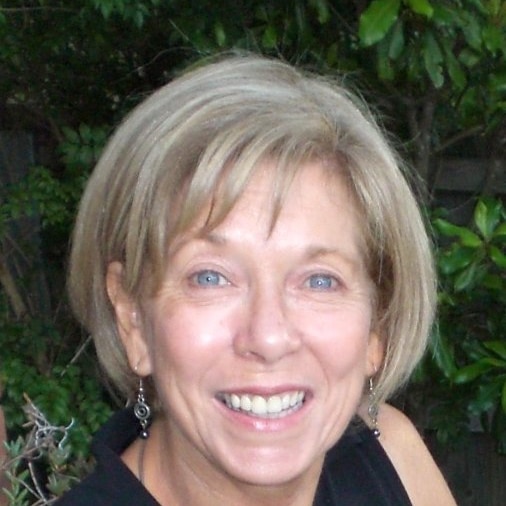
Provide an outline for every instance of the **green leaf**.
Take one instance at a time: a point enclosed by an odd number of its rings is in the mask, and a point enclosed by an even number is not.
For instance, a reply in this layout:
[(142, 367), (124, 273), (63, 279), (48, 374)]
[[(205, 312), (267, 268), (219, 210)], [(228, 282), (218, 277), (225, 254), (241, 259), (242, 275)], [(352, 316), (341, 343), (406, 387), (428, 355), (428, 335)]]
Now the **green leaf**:
[(501, 5), (503, 2), (503, 0), (488, 0), (487, 5), (487, 9), (489, 14), (493, 16), (497, 16), (500, 12)]
[(440, 88), (444, 83), (444, 77), (441, 64), (443, 60), (443, 55), (440, 47), (432, 32), (427, 32), (424, 37), (423, 56), (425, 68), (433, 84), (436, 88)]
[(465, 66), (470, 69), (474, 67), (479, 64), (482, 58), (481, 54), (475, 51), (468, 47), (464, 47), (458, 56), (459, 61)]
[(214, 32), (216, 41), (218, 46), (223, 48), (226, 42), (226, 34), (222, 23), (218, 21), (218, 22), (215, 23), (214, 28)]
[(460, 10), (458, 14), (460, 18), (460, 24), (465, 38), (470, 47), (480, 52), (482, 43), (481, 28), (477, 18), (476, 18), (472, 12), (468, 12), (464, 10)]
[(482, 245), (482, 241), (479, 236), (466, 227), (458, 226), (440, 218), (433, 221), (433, 223), (436, 228), (439, 232), (445, 236), (450, 237), (458, 237), (462, 245), (468, 247), (473, 248), (477, 248)]
[(432, 18), (433, 22), (443, 26), (453, 25), (455, 14), (454, 10), (438, 2), (433, 7), (433, 14)]
[(63, 126), (62, 131), (67, 140), (68, 141), (73, 144), (79, 144), (80, 142), (80, 138), (78, 132), (68, 127), (64, 127)]
[(490, 365), (495, 369), (505, 369), (506, 371), (506, 361), (501, 359), (496, 358), (491, 356), (489, 356), (482, 359), (482, 360)]
[(496, 26), (490, 25), (483, 28), (482, 35), (485, 46), (491, 53), (495, 53), (497, 51), (503, 50), (506, 44), (506, 40), (505, 35), (503, 30)]
[(389, 47), (388, 55), (390, 59), (395, 60), (400, 56), (404, 48), (405, 43), (404, 34), (404, 26), (402, 21), (398, 21), (395, 25), (390, 42)]
[(133, 15), (132, 14), (132, 19), (134, 23), (137, 28), (142, 28), (142, 27), (144, 23), (144, 19), (145, 15), (143, 11), (139, 9), (140, 10), (135, 11)]
[(480, 200), (477, 204), (475, 208), (474, 215), (474, 222), (484, 238), (486, 239), (489, 237), (488, 230), (489, 228), (487, 222), (488, 209), (484, 202)]
[(311, 6), (316, 9), (318, 22), (323, 25), (329, 21), (330, 17), (328, 5), (326, 0), (311, 0), (310, 3)]
[(98, 1), (94, 2), (96, 8), (99, 8), (101, 12), (103, 17), (107, 20), (110, 16), (114, 8), (113, 2), (109, 0), (102, 0)]
[(487, 341), (483, 343), (483, 346), (487, 349), (494, 352), (495, 353), (500, 357), (506, 360), (506, 342), (504, 341), (500, 341), (497, 340), (493, 341)]
[(269, 25), (265, 30), (262, 39), (262, 44), (264, 48), (268, 49), (272, 49), (276, 47), (277, 43), (277, 33), (276, 29), (273, 25)]
[(461, 384), (470, 382), (490, 371), (493, 367), (493, 366), (484, 361), (481, 360), (467, 366), (461, 368), (457, 370), (453, 377), (453, 381), (457, 384)]
[(477, 264), (473, 262), (461, 272), (459, 273), (454, 282), (454, 291), (458, 292), (470, 289), (476, 285), (479, 278), (479, 272)]
[(475, 253), (472, 249), (458, 247), (442, 253), (438, 259), (438, 265), (442, 274), (447, 276), (462, 270), (471, 264), (475, 259)]
[(496, 275), (488, 273), (484, 277), (482, 281), (482, 286), (492, 291), (506, 293), (506, 287), (505, 283), (500, 275)]
[(92, 139), (92, 134), (90, 126), (86, 124), (81, 124), (79, 127), (79, 134), (82, 140), (86, 142), (88, 142)]
[(502, 223), (502, 224), (498, 226), (495, 230), (493, 234), (493, 237), (506, 237), (506, 223)]
[(480, 415), (482, 413), (487, 412), (495, 407), (501, 392), (501, 385), (496, 381), (479, 385), (476, 396), (469, 403), (469, 408), (470, 412), (476, 415)]
[(475, 208), (474, 215), (474, 223), (484, 238), (488, 241), (492, 236), (499, 222), (501, 214), (501, 207), (500, 203), (492, 200), (479, 200)]
[(392, 65), (392, 62), (388, 55), (388, 46), (385, 40), (382, 40), (377, 46), (377, 69), (378, 75), (382, 80), (387, 81), (392, 80), (395, 75), (394, 69)]
[(407, 2), (413, 12), (426, 16), (427, 18), (431, 18), (434, 12), (434, 10), (432, 6), (428, 0), (407, 0)]
[(444, 62), (445, 62), (448, 73), (452, 81), (458, 89), (462, 89), (466, 86), (467, 80), (465, 72), (464, 72), (460, 63), (454, 54), (453, 43), (454, 42), (447, 39), (442, 42), (445, 58)]
[(383, 39), (398, 17), (401, 1), (399, 0), (373, 0), (369, 6), (362, 14), (359, 21), (359, 38), (363, 46), (370, 46)]
[(490, 257), (495, 264), (502, 269), (506, 269), (506, 254), (501, 251), (498, 247), (494, 246), (490, 246)]
[(327, 48), (325, 60), (328, 66), (331, 67), (335, 66), (337, 61), (338, 61), (338, 45), (335, 41)]
[(433, 334), (432, 343), (433, 356), (436, 363), (446, 377), (450, 378), (456, 373), (456, 367), (453, 352), (447, 340), (440, 332), (438, 328)]

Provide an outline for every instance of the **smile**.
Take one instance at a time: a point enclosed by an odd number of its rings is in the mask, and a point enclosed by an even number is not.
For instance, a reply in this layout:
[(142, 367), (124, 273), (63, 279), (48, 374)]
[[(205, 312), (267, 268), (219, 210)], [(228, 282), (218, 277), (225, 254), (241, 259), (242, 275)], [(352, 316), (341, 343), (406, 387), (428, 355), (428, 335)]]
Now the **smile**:
[(253, 394), (233, 394), (224, 393), (219, 396), (220, 400), (229, 408), (252, 416), (264, 418), (280, 418), (296, 411), (302, 407), (305, 397), (305, 392), (301, 391), (284, 392), (278, 395), (264, 396)]

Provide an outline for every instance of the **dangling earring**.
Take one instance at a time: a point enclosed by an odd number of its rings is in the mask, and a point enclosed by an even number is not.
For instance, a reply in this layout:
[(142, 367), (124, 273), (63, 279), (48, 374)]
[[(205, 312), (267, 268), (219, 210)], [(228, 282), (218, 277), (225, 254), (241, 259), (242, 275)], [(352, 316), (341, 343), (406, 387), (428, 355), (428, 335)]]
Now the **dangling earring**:
[(376, 393), (375, 391), (372, 376), (369, 379), (369, 399), (368, 414), (371, 422), (372, 432), (375, 438), (379, 438), (381, 434), (378, 425), (378, 421), (377, 419), (379, 410), (378, 405), (376, 398)]
[(139, 421), (141, 428), (139, 435), (142, 439), (147, 439), (149, 436), (148, 428), (151, 410), (145, 399), (145, 393), (143, 383), (143, 379), (139, 377), (139, 385), (137, 395), (137, 400), (134, 406), (134, 412), (135, 416)]

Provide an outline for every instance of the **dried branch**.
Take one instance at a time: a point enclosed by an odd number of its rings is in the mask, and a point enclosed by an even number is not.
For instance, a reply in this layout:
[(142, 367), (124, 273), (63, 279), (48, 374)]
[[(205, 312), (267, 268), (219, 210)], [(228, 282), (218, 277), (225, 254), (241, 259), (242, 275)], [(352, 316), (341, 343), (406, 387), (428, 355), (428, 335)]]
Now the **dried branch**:
[[(55, 450), (63, 450), (70, 430), (74, 423), (73, 419), (68, 426), (56, 426), (50, 423), (45, 416), (25, 394), (24, 396), (26, 403), (24, 409), (28, 422), (23, 426), (30, 428), (28, 435), (22, 440), (24, 445), (18, 454), (2, 464), (0, 469), (4, 471), (11, 483), (31, 494), (36, 500), (32, 505), (50, 505), (55, 499), (46, 490), (46, 485), (40, 481), (36, 468), (35, 461), (41, 457)], [(21, 461), (25, 461), (28, 468), (28, 474), (17, 475), (16, 466)], [(29, 480), (26, 479), (29, 474)]]

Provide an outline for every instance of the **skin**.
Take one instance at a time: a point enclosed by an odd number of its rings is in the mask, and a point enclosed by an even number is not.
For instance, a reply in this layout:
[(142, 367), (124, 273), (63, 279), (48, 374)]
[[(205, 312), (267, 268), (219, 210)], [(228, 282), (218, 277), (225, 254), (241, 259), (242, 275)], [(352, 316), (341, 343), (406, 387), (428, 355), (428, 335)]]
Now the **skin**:
[[(352, 199), (343, 181), (331, 179), (320, 163), (305, 165), (291, 185), (275, 227), (271, 230), (270, 178), (268, 165), (261, 167), (230, 214), (218, 227), (205, 236), (198, 233), (205, 220), (205, 213), (192, 231), (174, 241), (170, 248), (168, 265), (158, 293), (139, 307), (121, 288), (121, 264), (110, 264), (107, 277), (108, 293), (117, 313), (118, 327), (132, 368), (141, 376), (152, 375), (162, 407), (162, 415), (155, 419), (143, 453), (144, 484), (161, 505), (311, 505), (326, 451), (340, 438), (353, 416), (358, 412), (367, 378), (378, 369), (382, 358), (381, 340), (372, 327), (372, 285), (365, 270), (359, 219)], [(280, 417), (259, 416), (229, 408), (224, 401), (232, 396), (278, 398), (292, 392), (304, 392), (304, 401)], [(139, 474), (140, 441), (135, 441), (122, 457), (135, 474)]]
[(379, 440), (398, 473), (405, 488), (414, 506), (458, 506), (447, 484), (421, 437), (411, 421), (401, 412), (388, 405), (382, 405), (378, 419), (382, 434)]

